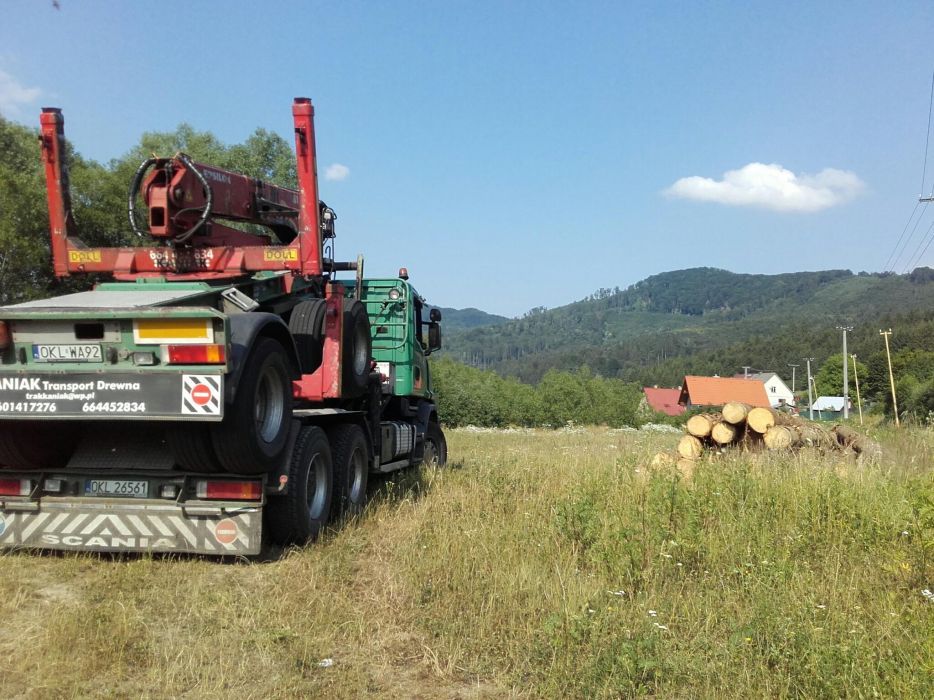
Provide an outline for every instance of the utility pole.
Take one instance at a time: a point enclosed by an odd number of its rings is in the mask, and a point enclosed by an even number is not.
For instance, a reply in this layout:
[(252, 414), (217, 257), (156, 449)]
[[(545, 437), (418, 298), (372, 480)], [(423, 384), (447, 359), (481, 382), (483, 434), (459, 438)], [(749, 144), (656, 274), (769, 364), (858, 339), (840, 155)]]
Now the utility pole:
[(858, 409), (859, 413), (859, 418), (861, 427), (863, 424), (863, 419), (861, 407), (861, 401), (859, 389), (857, 365), (856, 361), (857, 359), (857, 355), (852, 353), (851, 357), (853, 361), (853, 367)]
[(809, 413), (809, 417), (813, 422), (813, 403), (811, 387), (812, 386), (811, 363), (815, 358), (807, 357), (809, 358), (803, 358), (807, 364), (807, 387), (808, 395)]
[(886, 331), (880, 331), (880, 335), (884, 336), (887, 358), (888, 370), (889, 374), (891, 391), (893, 402), (893, 409), (895, 417), (895, 421), (896, 427), (899, 427), (899, 420), (894, 379), (892, 368), (889, 344), (889, 337), (892, 333), (891, 328)]
[(848, 365), (847, 342), (847, 332), (853, 330), (853, 326), (836, 326), (837, 330), (842, 330), (843, 348), (843, 396), (844, 400), (843, 409), (843, 416), (844, 420), (848, 420), (849, 415), (848, 408), (849, 399), (848, 384)]
[(793, 394), (794, 394), (795, 388), (795, 376), (796, 368), (800, 366), (801, 365), (795, 364), (790, 364), (789, 362), (788, 366), (792, 368), (793, 373), (792, 378), (792, 385), (791, 389)]

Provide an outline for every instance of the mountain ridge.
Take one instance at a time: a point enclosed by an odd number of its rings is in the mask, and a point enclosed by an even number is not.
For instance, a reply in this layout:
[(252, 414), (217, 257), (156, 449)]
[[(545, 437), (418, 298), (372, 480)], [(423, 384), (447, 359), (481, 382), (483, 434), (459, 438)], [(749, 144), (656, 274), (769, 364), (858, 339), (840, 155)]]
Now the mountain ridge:
[(883, 321), (905, 326), (892, 320), (914, 314), (909, 323), (916, 325), (934, 316), (934, 269), (919, 268), (907, 275), (836, 270), (757, 275), (706, 267), (658, 273), (623, 289), (601, 289), (586, 298), (554, 309), (535, 308), (521, 317), (492, 325), (450, 329), (445, 338), (446, 355), (470, 365), (490, 369), (528, 381), (537, 381), (548, 368), (572, 369), (584, 364), (604, 375), (651, 383), (672, 383), (683, 369), (733, 373), (737, 363), (764, 366), (792, 363), (804, 356), (821, 356), (839, 350), (838, 324), (858, 326), (859, 343), (870, 344)]

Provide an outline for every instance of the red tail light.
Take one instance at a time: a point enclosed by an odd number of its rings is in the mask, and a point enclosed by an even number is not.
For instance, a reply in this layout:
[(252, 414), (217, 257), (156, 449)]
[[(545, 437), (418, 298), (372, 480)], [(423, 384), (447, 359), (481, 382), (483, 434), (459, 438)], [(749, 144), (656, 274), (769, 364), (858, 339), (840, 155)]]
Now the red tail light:
[(32, 491), (30, 479), (0, 479), (0, 496), (29, 496)]
[(171, 364), (224, 364), (226, 360), (226, 350), (224, 345), (218, 344), (211, 344), (207, 345), (166, 345), (166, 363)]
[(0, 350), (3, 350), (10, 346), (11, 342), (11, 337), (8, 325), (6, 321), (0, 321)]
[(260, 500), (262, 496), (262, 487), (260, 481), (210, 481), (204, 480), (196, 482), (196, 494), (199, 499), (218, 500)]

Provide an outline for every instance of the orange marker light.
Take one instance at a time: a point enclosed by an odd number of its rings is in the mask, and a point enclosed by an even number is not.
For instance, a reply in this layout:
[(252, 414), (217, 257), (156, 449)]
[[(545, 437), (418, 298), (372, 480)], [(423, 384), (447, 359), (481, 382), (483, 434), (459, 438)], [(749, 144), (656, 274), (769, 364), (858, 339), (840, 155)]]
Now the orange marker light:
[(224, 364), (226, 360), (225, 345), (213, 344), (211, 345), (166, 345), (166, 364)]

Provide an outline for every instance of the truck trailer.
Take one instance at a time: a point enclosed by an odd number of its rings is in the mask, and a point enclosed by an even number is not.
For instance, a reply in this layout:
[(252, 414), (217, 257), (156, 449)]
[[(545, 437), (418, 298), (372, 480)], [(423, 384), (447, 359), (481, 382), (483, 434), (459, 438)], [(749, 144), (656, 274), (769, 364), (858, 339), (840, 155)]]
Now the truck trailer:
[(257, 555), (264, 541), (284, 545), (313, 541), (331, 520), (359, 514), (366, 504), (368, 476), (423, 464), (442, 466), (448, 453), (432, 387), (428, 356), (441, 347), (440, 313), (417, 293), (403, 267), (395, 278), (365, 278), (363, 258), (341, 262), (333, 259), (336, 213), (318, 197), (313, 105), (306, 97), (292, 102), (299, 189), (276, 186), (243, 174), (196, 162), (183, 153), (144, 160), (132, 180), (127, 201), (128, 225), (138, 238), (138, 246), (92, 248), (79, 239), (71, 207), (62, 111), (51, 107), (42, 110), (40, 140), (48, 194), (52, 261), (56, 277), (89, 274), (100, 280), (90, 290), (0, 307), (0, 547), (113, 552), (181, 552), (217, 555)]

